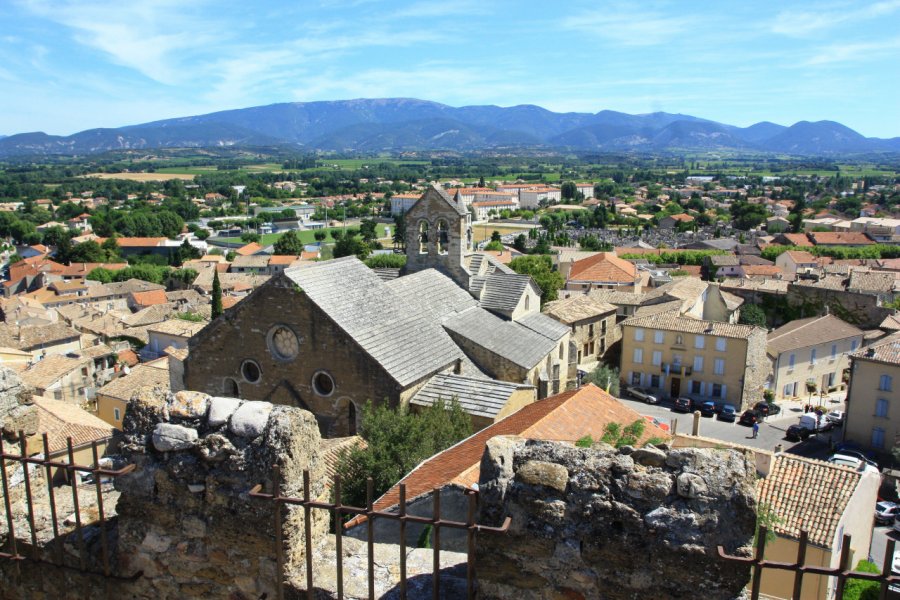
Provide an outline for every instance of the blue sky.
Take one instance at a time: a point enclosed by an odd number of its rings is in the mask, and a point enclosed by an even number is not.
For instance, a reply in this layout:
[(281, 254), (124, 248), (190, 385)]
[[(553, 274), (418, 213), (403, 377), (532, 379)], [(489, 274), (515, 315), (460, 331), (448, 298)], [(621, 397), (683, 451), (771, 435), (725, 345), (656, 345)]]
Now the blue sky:
[(640, 2), (451, 0), (402, 2), (370, 0), (239, 1), (227, 0), (1, 0), (0, 17), (0, 135), (39, 130), (64, 135), (94, 127), (115, 127), (158, 119), (281, 102), (378, 97), (415, 97), (458, 106), (470, 104), (536, 104), (555, 111), (679, 112), (741, 126), (765, 120), (788, 125), (800, 120), (834, 119), (870, 137), (900, 137), (900, 0), (815, 2), (646, 0)]

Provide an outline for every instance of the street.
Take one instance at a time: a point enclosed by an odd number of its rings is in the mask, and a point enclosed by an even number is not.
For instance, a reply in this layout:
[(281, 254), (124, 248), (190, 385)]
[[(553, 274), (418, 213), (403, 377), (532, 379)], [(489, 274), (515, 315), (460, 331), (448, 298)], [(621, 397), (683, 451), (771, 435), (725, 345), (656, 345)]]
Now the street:
[[(841, 439), (841, 428), (836, 428), (828, 432), (821, 432), (802, 442), (793, 442), (783, 439), (789, 425), (796, 424), (803, 413), (801, 404), (796, 402), (780, 404), (782, 412), (761, 423), (757, 439), (752, 438), (752, 428), (738, 424), (737, 420), (733, 423), (721, 421), (716, 417), (701, 417), (699, 435), (771, 451), (781, 444), (784, 451), (812, 458), (827, 459), (832, 453), (832, 439), (836, 445)], [(649, 404), (626, 397), (619, 397), (621, 401), (640, 414), (654, 417), (662, 423), (671, 424), (671, 420), (677, 420), (676, 431), (683, 434), (692, 433), (693, 414), (673, 412), (671, 402), (664, 400), (657, 404)], [(843, 402), (831, 402), (826, 406), (827, 410), (843, 409)]]

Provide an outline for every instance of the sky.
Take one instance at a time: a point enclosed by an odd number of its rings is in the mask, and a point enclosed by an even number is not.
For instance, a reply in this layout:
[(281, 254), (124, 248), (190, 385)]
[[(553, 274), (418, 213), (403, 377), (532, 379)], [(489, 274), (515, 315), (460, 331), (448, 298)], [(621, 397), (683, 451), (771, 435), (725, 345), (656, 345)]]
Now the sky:
[(361, 98), (411, 97), (458, 106), (477, 104), (513, 105), (535, 104), (554, 111), (596, 112), (607, 109), (634, 114), (661, 111), (686, 114), (739, 126), (768, 121), (789, 125), (801, 120), (835, 120), (871, 137), (900, 137), (900, 0), (834, 1), (643, 0), (639, 1), (427, 0), (415, 1), (337, 0), (0, 0), (0, 135), (40, 130), (61, 136), (96, 127), (116, 127), (167, 118), (276, 103)]

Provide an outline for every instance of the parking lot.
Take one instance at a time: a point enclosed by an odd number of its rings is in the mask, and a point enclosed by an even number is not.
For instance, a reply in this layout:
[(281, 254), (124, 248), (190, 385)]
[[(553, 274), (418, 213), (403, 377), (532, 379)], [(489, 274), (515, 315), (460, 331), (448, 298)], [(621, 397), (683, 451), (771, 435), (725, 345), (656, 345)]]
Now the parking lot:
[[(784, 439), (785, 432), (790, 425), (796, 424), (803, 413), (801, 403), (780, 403), (782, 410), (780, 414), (768, 418), (760, 424), (758, 438), (752, 438), (752, 428), (748, 426), (722, 421), (715, 417), (701, 417), (700, 435), (719, 439), (730, 442), (772, 451), (780, 444), (784, 451), (812, 458), (826, 459), (833, 453), (832, 446), (840, 442), (842, 432), (840, 426), (828, 432), (820, 432), (801, 442), (792, 442)], [(640, 414), (652, 416), (663, 423), (669, 424), (677, 419), (676, 432), (691, 434), (694, 414), (673, 412), (671, 401), (664, 400), (657, 404), (650, 404), (627, 397), (620, 397), (621, 401)], [(843, 402), (828, 402), (825, 407), (828, 411), (845, 409)]]

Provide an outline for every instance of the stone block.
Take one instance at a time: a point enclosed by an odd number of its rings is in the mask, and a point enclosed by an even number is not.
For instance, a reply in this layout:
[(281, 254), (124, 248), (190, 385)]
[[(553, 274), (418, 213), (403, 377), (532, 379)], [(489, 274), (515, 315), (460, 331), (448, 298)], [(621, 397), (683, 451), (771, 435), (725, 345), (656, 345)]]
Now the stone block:
[(208, 415), (207, 422), (210, 427), (218, 427), (226, 424), (233, 414), (242, 403), (241, 399), (226, 397), (211, 397)]
[(168, 404), (168, 409), (170, 417), (174, 417), (190, 419), (204, 418), (209, 408), (209, 402), (210, 396), (202, 392), (188, 391), (180, 391), (173, 395)]
[(229, 426), (230, 431), (236, 435), (246, 438), (255, 438), (260, 436), (265, 430), (269, 415), (273, 407), (271, 403), (259, 401), (252, 401), (244, 403), (232, 414)]
[(567, 485), (569, 474), (567, 469), (562, 465), (540, 461), (529, 461), (522, 466), (517, 473), (517, 479), (527, 484), (548, 487), (564, 493)]
[(153, 429), (152, 440), (155, 449), (161, 452), (178, 451), (190, 449), (196, 444), (198, 437), (197, 430), (179, 425), (164, 423), (160, 423)]

